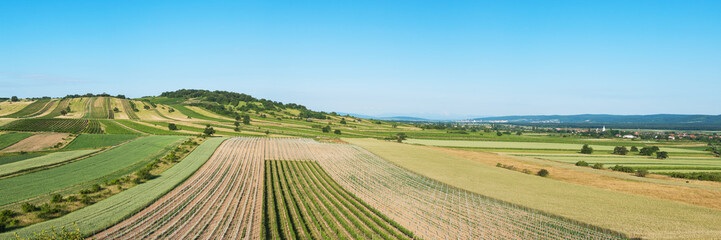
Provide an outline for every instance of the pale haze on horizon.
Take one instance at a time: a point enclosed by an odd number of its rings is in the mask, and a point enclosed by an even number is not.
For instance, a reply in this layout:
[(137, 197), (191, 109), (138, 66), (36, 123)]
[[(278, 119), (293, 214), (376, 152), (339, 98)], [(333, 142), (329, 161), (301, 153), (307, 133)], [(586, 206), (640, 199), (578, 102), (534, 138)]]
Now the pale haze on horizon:
[(711, 1), (457, 1), (445, 2), (421, 1), (303, 1), (241, 1), (154, 2), (142, 1), (5, 1), (0, 4), (0, 97), (33, 97), (104, 92), (139, 97), (185, 88), (232, 91), (277, 101), (300, 103), (312, 109), (377, 116), (410, 116), (444, 119), (480, 116), (601, 113), (606, 114), (720, 114), (721, 62), (721, 1)]

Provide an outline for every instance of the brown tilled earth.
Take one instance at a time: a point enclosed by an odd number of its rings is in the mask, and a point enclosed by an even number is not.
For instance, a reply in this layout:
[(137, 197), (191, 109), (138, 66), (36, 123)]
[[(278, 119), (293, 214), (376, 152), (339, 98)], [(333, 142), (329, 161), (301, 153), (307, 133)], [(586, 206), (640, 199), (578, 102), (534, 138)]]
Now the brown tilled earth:
[(17, 152), (24, 151), (28, 152), (35, 151), (40, 151), (54, 146), (60, 142), (64, 142), (64, 139), (71, 135), (68, 133), (41, 133), (29, 137), (14, 144), (4, 149), (3, 152)]
[[(488, 165), (494, 166), (498, 163), (514, 166), (519, 171), (527, 169), (534, 173), (538, 172), (541, 169), (546, 169), (551, 173), (548, 177), (561, 181), (595, 187), (620, 192), (679, 202), (716, 209), (721, 209), (721, 190), (717, 191), (697, 188), (651, 183), (619, 178), (602, 174), (559, 167), (526, 161), (493, 153), (435, 147), (428, 147), (454, 156), (467, 159)], [(661, 179), (680, 182), (686, 180), (672, 179), (666, 176), (649, 174), (649, 178)], [(721, 186), (720, 184), (696, 181), (690, 182), (693, 184)], [(609, 170), (597, 170), (600, 171), (611, 171)]]

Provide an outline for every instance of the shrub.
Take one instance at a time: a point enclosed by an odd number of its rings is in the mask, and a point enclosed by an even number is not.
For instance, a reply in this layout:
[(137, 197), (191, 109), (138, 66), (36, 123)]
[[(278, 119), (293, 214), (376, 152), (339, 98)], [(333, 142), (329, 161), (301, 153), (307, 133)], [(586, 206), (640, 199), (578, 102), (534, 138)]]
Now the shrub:
[(622, 155), (626, 155), (629, 151), (626, 147), (622, 146), (618, 147), (618, 146), (614, 148), (613, 154)]
[(63, 201), (63, 196), (59, 194), (56, 194), (52, 196), (51, 201), (53, 203), (58, 203)]
[(549, 174), (549, 172), (545, 169), (540, 169), (542, 170), (538, 171), (537, 175), (543, 177), (547, 177)]
[(28, 212), (32, 212), (38, 210), (38, 207), (36, 205), (26, 202), (24, 203), (23, 203), (21, 207), (23, 212), (27, 213)]
[(173, 123), (169, 123), (168, 125), (168, 129), (172, 131), (178, 130), (177, 125)]
[(639, 177), (644, 177), (648, 174), (648, 170), (644, 169), (637, 169), (635, 175)]
[(579, 161), (574, 165), (579, 166), (588, 166), (590, 165), (586, 162), (584, 161)]
[(603, 169), (603, 167), (604, 167), (602, 163), (596, 163), (591, 167), (594, 169)]
[(522, 172), (526, 174), (531, 174), (532, 172), (531, 171), (527, 169), (523, 169), (523, 171)]
[(657, 146), (653, 146), (651, 147), (643, 147), (639, 152), (640, 155), (650, 156), (654, 153), (660, 150), (659, 149)]
[(581, 152), (579, 153), (586, 154), (592, 154), (593, 152), (593, 148), (591, 148), (588, 144), (584, 144), (582, 147)]
[(334, 134), (336, 134), (340, 135), (341, 134), (341, 130), (336, 129), (335, 131), (334, 129)]
[(619, 165), (614, 165), (616, 166), (609, 168), (612, 169), (614, 171), (618, 171), (622, 172), (633, 173), (635, 172), (635, 169), (631, 167)]
[(664, 159), (668, 158), (668, 153), (665, 151), (659, 151), (657, 152), (656, 153), (657, 157), (655, 158), (660, 159)]
[(631, 146), (630, 151), (633, 152), (637, 152), (640, 150), (635, 146)]

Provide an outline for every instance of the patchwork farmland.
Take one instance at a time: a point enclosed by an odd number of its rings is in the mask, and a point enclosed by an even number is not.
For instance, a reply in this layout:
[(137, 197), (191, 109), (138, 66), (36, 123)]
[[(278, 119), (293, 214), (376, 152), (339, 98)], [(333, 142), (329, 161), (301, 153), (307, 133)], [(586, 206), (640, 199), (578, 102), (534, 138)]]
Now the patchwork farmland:
[[(4, 116), (0, 117), (0, 239), (48, 234), (48, 230), (64, 228), (63, 233), (78, 238), (111, 239), (512, 239), (541, 239), (712, 238), (721, 234), (721, 185), (712, 181), (721, 168), (712, 152), (698, 142), (641, 141), (561, 137), (542, 133), (511, 134), (439, 128), (421, 124), (372, 120), (333, 113), (315, 112), (296, 104), (285, 104), (234, 93), (182, 90), (157, 96), (134, 99), (105, 95), (85, 95), (0, 102)], [(575, 166), (578, 161), (626, 166), (649, 171), (649, 177), (639, 177), (629, 173)], [(619, 146), (654, 147), (671, 155), (666, 160), (631, 152), (627, 156), (614, 155)], [(596, 150), (591, 155), (577, 152), (584, 143)], [(654, 173), (700, 178), (681, 180)], [(551, 176), (539, 176), (542, 169)]]

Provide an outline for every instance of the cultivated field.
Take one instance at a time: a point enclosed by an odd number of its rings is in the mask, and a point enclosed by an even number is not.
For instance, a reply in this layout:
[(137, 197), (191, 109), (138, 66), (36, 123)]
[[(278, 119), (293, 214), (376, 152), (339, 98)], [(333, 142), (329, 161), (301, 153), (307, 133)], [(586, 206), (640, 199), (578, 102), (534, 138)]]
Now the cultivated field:
[(161, 156), (166, 152), (172, 149), (184, 137), (166, 136), (149, 136), (107, 151), (89, 158), (45, 170), (0, 180), (0, 188), (5, 194), (0, 195), (0, 206), (15, 203), (19, 201), (50, 194), (81, 184), (86, 185), (91, 182), (98, 181), (102, 178), (109, 179), (120, 177), (135, 171), (154, 159)]
[(48, 154), (43, 156), (31, 158), (29, 159), (6, 164), (4, 164), (0, 170), (0, 176), (3, 176), (17, 172), (24, 171), (36, 168), (59, 163), (67, 161), (76, 158), (87, 155), (96, 151), (97, 150), (78, 150), (74, 151), (57, 152)]
[(635, 168), (642, 168), (650, 170), (663, 170), (667, 171), (686, 170), (721, 170), (721, 160), (716, 158), (673, 157), (665, 159), (657, 159), (653, 157), (629, 156), (579, 156), (557, 155), (521, 155), (525, 156), (556, 161), (565, 163), (574, 164), (579, 161), (585, 161), (591, 164), (599, 163), (604, 164), (605, 167), (612, 167), (616, 165), (628, 166)]
[(19, 111), (34, 102), (32, 101), (22, 101), (14, 102), (7, 100), (9, 101), (4, 101), (0, 102), (0, 116), (9, 115), (18, 111)]
[(82, 134), (77, 137), (64, 148), (64, 150), (73, 150), (80, 149), (97, 148), (113, 146), (140, 137), (136, 135), (108, 134)]
[(0, 130), (21, 131), (41, 131), (58, 132), (81, 133), (92, 133), (90, 134), (104, 133), (98, 120), (76, 119), (20, 119), (1, 126), (0, 125)]
[[(573, 150), (580, 151), (583, 144), (552, 143), (532, 142), (511, 142), (489, 141), (473, 141), (451, 140), (438, 140), (416, 139), (409, 139), (404, 142), (411, 144), (428, 145), (432, 146), (453, 147), (476, 148), (508, 149), (539, 149), (562, 150)], [(670, 153), (704, 153), (701, 151), (688, 149), (665, 147), (661, 147), (661, 151), (666, 151)], [(612, 152), (615, 146), (599, 145), (590, 145), (594, 150), (601, 151), (607, 151)]]
[(263, 192), (263, 160), (265, 139), (236, 139), (226, 141), (197, 173), (173, 190), (137, 214), (105, 231), (93, 236), (98, 239), (130, 239), (153, 238), (180, 239), (212, 238), (217, 239), (253, 239), (260, 236)]
[[(721, 235), (721, 211), (664, 200), (616, 192), (564, 182), (486, 165), (469, 160), (450, 156), (441, 152), (425, 147), (366, 139), (343, 139), (360, 146), (391, 162), (409, 170), (453, 186), (494, 198), (576, 220), (586, 223), (624, 233), (630, 236), (655, 239), (664, 238), (710, 238)], [(324, 166), (327, 172), (332, 175), (336, 172)]]
[(15, 132), (11, 133), (7, 133), (0, 135), (0, 149), (3, 149), (16, 143), (33, 135), (33, 133)]
[(14, 144), (3, 149), (2, 152), (16, 152), (25, 151), (23, 152), (39, 151), (50, 148), (54, 146), (59, 143), (64, 143), (64, 140), (70, 135), (67, 133), (42, 133), (40, 134), (36, 134), (19, 141)]
[(33, 102), (20, 110), (15, 112), (14, 113), (3, 116), (4, 117), (18, 118), (23, 117), (29, 117), (41, 114), (47, 105), (51, 104), (51, 99), (40, 99), (34, 102)]
[(86, 235), (91, 235), (125, 219), (170, 191), (185, 180), (203, 165), (225, 139), (219, 138), (213, 138), (204, 142), (189, 155), (180, 162), (167, 170), (154, 179), (121, 192), (101, 201), (58, 218), (35, 224), (12, 232), (0, 233), (0, 239), (14, 238), (15, 231), (20, 237), (30, 237), (35, 233), (55, 227), (56, 229), (63, 227), (73, 230), (73, 224), (77, 225), (81, 232)]

